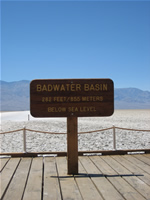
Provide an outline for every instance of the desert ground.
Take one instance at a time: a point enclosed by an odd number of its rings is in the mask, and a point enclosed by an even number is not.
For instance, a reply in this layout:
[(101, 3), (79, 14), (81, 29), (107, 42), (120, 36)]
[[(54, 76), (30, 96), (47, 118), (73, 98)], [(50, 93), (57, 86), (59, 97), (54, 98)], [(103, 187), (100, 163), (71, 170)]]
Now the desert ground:
[[(27, 152), (60, 151), (67, 151), (67, 134), (58, 134), (38, 133), (33, 130), (40, 131), (56, 133), (67, 133), (67, 118), (35, 118), (30, 115), (30, 111), (20, 111), (18, 112), (1, 112), (1, 123), (0, 132), (2, 133), (25, 128), (34, 131), (26, 131), (26, 136)], [(109, 117), (90, 117), (78, 118), (78, 133), (82, 132), (98, 130), (109, 128), (114, 126), (124, 128), (144, 130), (150, 130), (150, 110), (115, 110), (114, 114)], [(103, 131), (99, 131), (92, 133), (78, 134), (78, 151), (84, 150), (88, 151), (97, 150), (113, 150), (113, 129)], [(135, 131), (129, 130), (115, 129), (116, 133), (116, 149), (150, 149), (150, 131)], [(11, 133), (4, 134), (0, 134), (1, 152), (23, 152), (23, 130)]]

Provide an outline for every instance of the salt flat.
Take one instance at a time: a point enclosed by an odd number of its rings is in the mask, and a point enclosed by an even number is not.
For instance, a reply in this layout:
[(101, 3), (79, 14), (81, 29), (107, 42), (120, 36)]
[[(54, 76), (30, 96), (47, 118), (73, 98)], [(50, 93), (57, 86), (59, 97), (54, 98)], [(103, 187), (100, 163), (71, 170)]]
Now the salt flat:
[[(83, 132), (95, 130), (99, 130), (104, 128), (108, 128), (113, 126), (132, 129), (150, 130), (150, 110), (115, 110), (114, 114), (109, 117), (90, 117), (78, 118), (78, 132)], [(22, 129), (24, 126), (28, 129), (50, 132), (61, 133), (67, 132), (66, 123), (66, 118), (35, 118), (31, 116), (29, 111), (21, 111), (17, 112), (1, 112), (1, 132), (11, 131), (13, 130)], [(27, 152), (42, 151), (67, 151), (66, 134), (61, 135), (49, 134), (38, 133), (33, 131), (27, 131)], [(79, 146), (79, 150), (111, 150), (113, 147), (112, 134), (112, 130), (113, 129), (94, 133), (83, 134), (79, 134), (78, 141)], [(130, 131), (116, 129), (117, 139), (117, 149), (137, 149), (139, 148), (150, 149), (150, 132)], [(1, 152), (23, 152), (23, 136), (22, 131), (17, 132), (6, 134), (0, 134), (1, 144)]]

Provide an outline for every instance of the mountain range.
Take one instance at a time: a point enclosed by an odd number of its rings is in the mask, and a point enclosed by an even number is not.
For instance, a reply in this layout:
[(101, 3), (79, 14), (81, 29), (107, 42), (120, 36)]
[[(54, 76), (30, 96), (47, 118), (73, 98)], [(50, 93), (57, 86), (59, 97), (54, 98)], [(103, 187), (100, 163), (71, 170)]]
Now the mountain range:
[[(1, 99), (1, 106), (0, 110), (3, 111), (18, 111), (29, 110), (30, 108), (29, 103), (30, 95), (29, 93), (30, 81), (26, 80), (11, 82), (0, 81)], [(149, 91), (145, 91), (135, 88), (115, 88), (114, 91), (114, 99), (115, 109), (150, 109), (150, 93)]]

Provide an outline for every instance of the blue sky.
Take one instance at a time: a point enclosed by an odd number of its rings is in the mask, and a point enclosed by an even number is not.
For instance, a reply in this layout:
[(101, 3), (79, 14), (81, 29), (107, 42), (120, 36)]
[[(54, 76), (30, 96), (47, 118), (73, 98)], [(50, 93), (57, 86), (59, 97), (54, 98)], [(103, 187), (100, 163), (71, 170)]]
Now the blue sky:
[(134, 87), (145, 90), (150, 90), (150, 1), (73, 1), (1, 1), (1, 80), (8, 81), (43, 79), (86, 78), (111, 78), (114, 82), (116, 88)]

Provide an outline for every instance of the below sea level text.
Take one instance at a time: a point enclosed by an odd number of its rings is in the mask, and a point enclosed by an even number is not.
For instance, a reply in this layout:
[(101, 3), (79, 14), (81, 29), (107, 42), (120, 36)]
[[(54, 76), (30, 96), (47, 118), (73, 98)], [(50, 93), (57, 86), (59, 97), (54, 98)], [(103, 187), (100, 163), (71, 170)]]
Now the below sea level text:
[(78, 112), (96, 112), (96, 108), (93, 106), (88, 107), (84, 106), (82, 107), (66, 107), (68, 108), (64, 107), (48, 107), (48, 112), (52, 113), (63, 112), (73, 112), (71, 113)]

